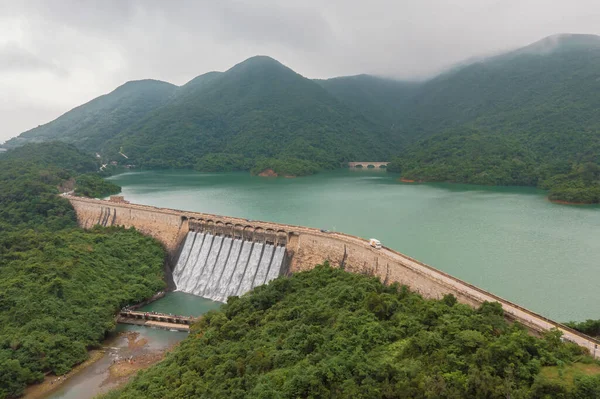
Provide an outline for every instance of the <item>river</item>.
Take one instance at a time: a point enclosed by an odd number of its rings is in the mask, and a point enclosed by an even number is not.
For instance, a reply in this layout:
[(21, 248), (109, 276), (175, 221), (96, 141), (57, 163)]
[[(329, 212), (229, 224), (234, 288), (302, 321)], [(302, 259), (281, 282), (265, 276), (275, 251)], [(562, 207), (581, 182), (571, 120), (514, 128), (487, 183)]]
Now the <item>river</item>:
[(338, 170), (295, 179), (254, 177), (246, 173), (202, 173), (190, 171), (143, 171), (114, 176), (111, 180), (122, 186), (124, 198), (135, 203), (315, 227), (381, 240), (383, 244), (528, 308), (559, 321), (600, 318), (595, 298), (600, 277), (600, 239), (600, 206), (566, 206), (548, 202), (543, 191), (531, 188), (491, 187), (449, 184), (404, 184), (397, 181), (397, 175), (377, 170)]
[[(104, 355), (97, 361), (71, 377), (58, 388), (50, 394), (43, 396), (47, 399), (90, 399), (117, 386), (122, 381), (110, 376), (109, 368), (116, 359), (127, 359), (130, 355), (138, 358), (151, 357), (178, 343), (187, 336), (188, 332), (171, 331), (132, 325), (118, 325), (116, 330), (103, 344)], [(177, 292), (170, 292), (160, 299), (141, 308), (142, 311), (151, 311), (198, 316), (210, 310), (219, 308), (222, 304), (188, 294)], [(132, 337), (131, 333), (135, 333), (135, 342), (127, 337)]]

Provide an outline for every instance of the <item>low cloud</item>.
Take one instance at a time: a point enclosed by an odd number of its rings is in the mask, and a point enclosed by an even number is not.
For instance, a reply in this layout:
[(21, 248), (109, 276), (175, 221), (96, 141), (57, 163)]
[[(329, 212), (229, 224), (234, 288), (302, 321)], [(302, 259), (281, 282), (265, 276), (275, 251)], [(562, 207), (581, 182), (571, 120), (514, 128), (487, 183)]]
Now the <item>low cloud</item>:
[[(269, 55), (307, 77), (318, 78), (367, 73), (406, 79), (428, 77), (462, 60), (527, 45), (549, 35), (563, 32), (600, 34), (600, 3), (596, 0), (506, 0), (425, 0), (415, 1), (369, 0), (285, 0), (85, 0), (0, 0), (0, 93), (17, 93), (25, 105), (29, 99), (37, 106), (59, 107), (65, 111), (113, 89), (128, 80), (151, 78), (182, 84), (196, 76), (211, 70), (224, 70), (256, 54)], [(24, 109), (13, 117), (19, 121), (4, 124), (12, 126), (26, 125)], [(0, 141), (21, 132), (0, 133)], [(3, 116), (11, 119), (10, 113), (0, 110)]]
[(12, 73), (17, 72), (21, 73), (34, 72), (48, 72), (57, 76), (64, 77), (68, 75), (67, 71), (55, 63), (44, 59), (30, 52), (14, 43), (7, 43), (7, 44), (0, 46), (0, 73), (7, 72)]

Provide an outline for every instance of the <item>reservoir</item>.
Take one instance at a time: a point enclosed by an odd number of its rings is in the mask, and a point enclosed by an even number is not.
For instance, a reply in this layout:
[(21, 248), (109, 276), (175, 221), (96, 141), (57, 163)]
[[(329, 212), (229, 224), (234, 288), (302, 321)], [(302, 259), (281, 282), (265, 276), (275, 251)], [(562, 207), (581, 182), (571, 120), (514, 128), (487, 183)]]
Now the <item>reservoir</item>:
[(376, 237), (385, 245), (498, 295), (558, 321), (581, 320), (600, 317), (596, 305), (595, 296), (600, 278), (600, 239), (600, 206), (568, 206), (549, 203), (543, 191), (531, 188), (491, 187), (445, 184), (399, 184), (397, 175), (377, 170), (338, 170), (295, 179), (254, 177), (246, 173), (202, 173), (190, 171), (143, 171), (114, 176), (112, 180), (123, 187), (124, 198), (134, 203), (307, 226), (348, 233), (366, 238)]

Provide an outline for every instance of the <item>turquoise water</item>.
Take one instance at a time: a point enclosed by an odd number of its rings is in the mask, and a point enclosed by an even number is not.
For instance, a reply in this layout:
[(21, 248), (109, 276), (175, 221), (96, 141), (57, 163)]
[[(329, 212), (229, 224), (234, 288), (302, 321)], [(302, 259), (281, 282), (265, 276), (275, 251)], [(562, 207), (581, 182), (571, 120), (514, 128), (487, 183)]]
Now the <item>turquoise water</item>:
[(211, 310), (219, 309), (222, 304), (218, 302), (181, 292), (169, 292), (164, 297), (159, 300), (142, 307), (138, 310), (147, 312), (155, 311), (161, 313), (173, 314), (185, 316), (199, 316)]
[(532, 188), (494, 187), (442, 184), (404, 184), (397, 181), (398, 175), (376, 170), (339, 170), (295, 179), (254, 177), (244, 173), (202, 173), (187, 171), (150, 171), (124, 174), (113, 177), (113, 181), (122, 186), (125, 198), (135, 203), (316, 227), (343, 232), (367, 238), (376, 237), (384, 244), (521, 305), (560, 321), (600, 318), (596, 300), (597, 286), (600, 281), (600, 208), (596, 206), (565, 206), (548, 202), (543, 192)]

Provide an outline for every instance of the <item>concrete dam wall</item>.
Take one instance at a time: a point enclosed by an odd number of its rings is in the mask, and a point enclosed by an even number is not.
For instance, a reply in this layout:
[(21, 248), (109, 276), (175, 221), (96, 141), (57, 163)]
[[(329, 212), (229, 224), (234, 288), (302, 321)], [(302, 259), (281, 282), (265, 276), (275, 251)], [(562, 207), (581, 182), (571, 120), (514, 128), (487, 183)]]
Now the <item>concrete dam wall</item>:
[[(278, 249), (284, 258), (279, 273), (296, 272), (308, 270), (325, 261), (351, 272), (379, 277), (386, 285), (395, 282), (406, 285), (426, 298), (439, 299), (448, 294), (453, 294), (460, 302), (476, 307), (486, 301), (500, 303), (508, 319), (519, 322), (535, 333), (541, 332), (556, 328), (562, 331), (565, 338), (578, 344), (600, 357), (600, 351), (595, 350), (600, 342), (565, 326), (436, 269), (389, 248), (373, 249), (365, 239), (340, 233), (325, 232), (312, 228), (162, 208), (125, 203), (75, 197), (69, 196), (81, 226), (86, 229), (95, 225), (132, 227), (161, 241), (170, 254), (173, 276), (178, 289), (219, 300), (225, 300), (227, 295), (240, 295), (259, 284), (266, 270), (267, 276), (264, 281), (277, 269), (272, 266)], [(235, 263), (230, 259), (232, 251), (244, 259)], [(225, 261), (222, 254), (224, 245), (230, 256)], [(204, 240), (211, 241), (210, 248), (204, 249)], [(194, 242), (189, 242), (190, 232), (195, 233)], [(220, 252), (215, 253), (213, 246), (218, 247)], [(270, 255), (271, 261), (267, 269), (267, 260)], [(197, 244), (201, 236), (203, 245)], [(246, 267), (241, 275), (244, 262)]]
[(249, 241), (205, 233), (197, 233), (192, 231), (188, 233), (177, 263), (173, 270), (173, 279), (177, 290), (211, 299), (216, 301), (225, 302), (229, 296), (239, 296), (248, 292), (257, 286), (262, 285), (278, 277), (281, 273), (285, 255), (285, 247), (264, 243)]

